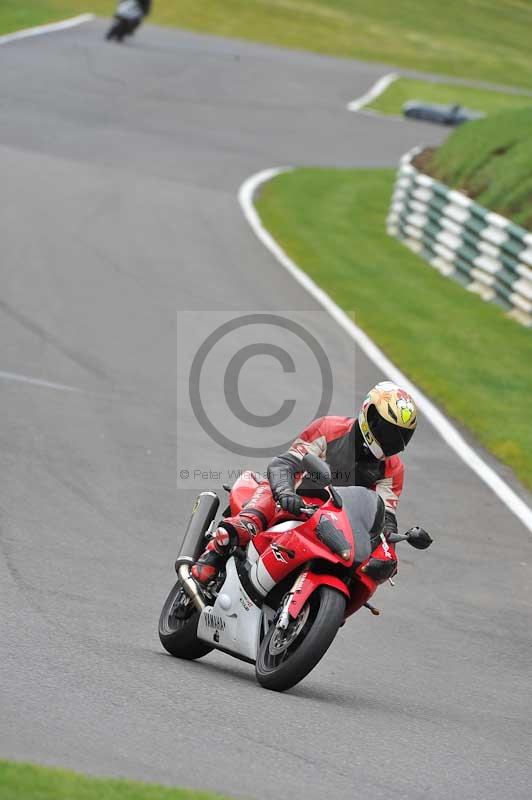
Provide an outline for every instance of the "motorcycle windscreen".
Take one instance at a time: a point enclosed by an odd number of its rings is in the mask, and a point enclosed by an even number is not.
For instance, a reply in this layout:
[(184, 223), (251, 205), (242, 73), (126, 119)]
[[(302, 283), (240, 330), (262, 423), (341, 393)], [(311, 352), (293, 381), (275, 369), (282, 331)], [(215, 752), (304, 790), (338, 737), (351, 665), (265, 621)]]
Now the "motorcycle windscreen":
[(355, 564), (361, 563), (370, 557), (373, 548), (371, 539), (381, 531), (376, 528), (382, 529), (382, 523), (384, 519), (384, 505), (382, 500), (376, 492), (363, 487), (354, 486), (350, 487), (335, 487), (342, 500), (343, 504), (343, 510), (348, 518), (352, 530), (355, 547)]

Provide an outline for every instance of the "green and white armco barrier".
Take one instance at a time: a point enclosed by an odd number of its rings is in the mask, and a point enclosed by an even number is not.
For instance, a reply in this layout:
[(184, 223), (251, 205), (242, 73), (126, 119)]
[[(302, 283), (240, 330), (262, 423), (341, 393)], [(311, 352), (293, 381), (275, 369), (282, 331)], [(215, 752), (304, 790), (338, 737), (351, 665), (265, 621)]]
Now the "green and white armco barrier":
[(480, 206), (463, 194), (418, 171), (411, 163), (420, 148), (416, 148), (401, 159), (387, 224), (388, 233), (401, 239), (409, 248), (423, 257), (444, 275), (452, 277), (471, 291), (478, 293), (483, 299), (496, 302), (507, 310), (511, 316), (527, 326), (532, 326), (532, 234), (503, 217)]

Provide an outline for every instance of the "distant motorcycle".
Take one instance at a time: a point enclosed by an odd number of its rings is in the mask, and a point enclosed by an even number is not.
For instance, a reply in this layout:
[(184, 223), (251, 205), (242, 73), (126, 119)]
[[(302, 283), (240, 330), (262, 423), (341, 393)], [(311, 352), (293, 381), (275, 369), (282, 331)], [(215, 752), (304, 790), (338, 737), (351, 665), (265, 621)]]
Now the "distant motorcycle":
[[(202, 492), (196, 500), (175, 566), (179, 578), (164, 603), (159, 622), (159, 637), (164, 648), (174, 656), (185, 659), (197, 659), (216, 649), (255, 665), (256, 678), (263, 687), (278, 691), (289, 689), (309, 674), (326, 652), (346, 618), (364, 606), (376, 614), (381, 613), (368, 602), (379, 585), (392, 577), (397, 569), (395, 544), (404, 540), (420, 550), (429, 547), (433, 540), (421, 527), (412, 528), (404, 534), (384, 535), (381, 531), (384, 509), (381, 498), (364, 487), (332, 488), (329, 465), (313, 455), (305, 455), (301, 465), (316, 488), (315, 496), (306, 496), (302, 514), (307, 518), (284, 521), (255, 536), (244, 549), (237, 549), (227, 562), (225, 569), (207, 587), (199, 586), (190, 573), (190, 568), (199, 556), (213, 530), (220, 500), (214, 492)], [(256, 490), (257, 480), (252, 472), (245, 472), (232, 487), (226, 515), (238, 513)]]
[(106, 35), (107, 40), (115, 40), (121, 43), (125, 37), (132, 35), (141, 23), (144, 17), (149, 12), (151, 4), (151, 0), (121, 0), (118, 4), (112, 24)]
[(403, 104), (402, 109), (404, 116), (442, 124), (445, 125), (454, 126), (485, 117), (484, 113), (470, 110), (458, 104), (452, 104), (446, 105), (431, 103), (427, 103), (422, 101), (412, 100)]

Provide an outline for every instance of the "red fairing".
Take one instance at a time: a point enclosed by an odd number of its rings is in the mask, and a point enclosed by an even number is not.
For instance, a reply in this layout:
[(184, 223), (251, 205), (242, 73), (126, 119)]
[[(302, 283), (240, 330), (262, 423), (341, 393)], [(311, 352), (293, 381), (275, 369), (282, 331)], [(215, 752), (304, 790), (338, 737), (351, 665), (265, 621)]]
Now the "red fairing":
[(259, 554), (262, 554), (271, 543), (274, 540), (279, 537), (279, 534), (273, 533), (267, 531), (263, 533), (258, 533), (253, 539), (253, 545)]
[(386, 541), (384, 542), (381, 541), (381, 544), (372, 552), (372, 557), (380, 559), (386, 559), (393, 560), (397, 561), (397, 557), (395, 547), (393, 544)]
[(250, 499), (258, 487), (259, 482), (252, 471), (245, 471), (236, 481), (232, 487), (229, 500), (231, 513), (234, 517), (241, 511), (243, 507)]
[[(346, 612), (346, 617), (354, 613), (365, 604), (378, 588), (379, 583), (363, 572), (364, 566), (368, 563), (369, 558), (356, 568), (355, 573), (357, 580), (353, 585), (351, 589), (350, 600)], [(372, 553), (371, 558), (387, 560), (394, 560), (397, 564), (397, 558), (394, 545), (387, 542), (381, 542)]]
[(344, 582), (335, 576), (324, 574), (317, 574), (311, 571), (306, 572), (302, 572), (298, 580), (294, 595), (290, 603), (288, 608), (290, 616), (295, 619), (301, 611), (310, 596), (319, 586), (326, 585), (344, 594), (349, 602), (350, 594)]
[(354, 583), (351, 589), (350, 598), (347, 607), (345, 616), (348, 617), (357, 611), (367, 602), (377, 589), (378, 585), (369, 577), (357, 571), (358, 581)]
[(354, 559), (346, 560), (342, 559), (323, 544), (317, 537), (314, 530), (320, 516), (319, 512), (311, 520), (285, 532), (268, 532), (259, 534), (253, 538), (253, 545), (259, 553), (263, 564), (274, 584), (278, 583), (303, 564), (313, 559), (329, 562), (334, 565), (341, 564), (349, 567)]
[[(290, 614), (294, 619), (299, 614), (309, 596), (319, 585), (328, 585), (340, 591), (347, 596), (348, 602), (346, 613), (346, 617), (354, 613), (366, 603), (376, 590), (379, 584), (363, 572), (363, 567), (368, 563), (369, 558), (355, 569), (357, 580), (349, 590), (342, 580), (332, 575), (322, 574), (316, 574), (311, 571), (302, 573), (301, 582), (298, 586), (289, 607)], [(371, 554), (372, 558), (397, 561), (394, 545), (382, 541)], [(345, 533), (350, 530), (348, 526), (341, 525)], [(347, 563), (338, 557), (335, 563)], [(331, 560), (331, 555), (328, 551), (327, 560)], [(313, 520), (319, 519), (319, 512)], [(348, 563), (353, 564), (353, 556)], [(300, 559), (303, 564), (305, 559)], [(345, 521), (340, 519), (341, 524)]]
[[(267, 530), (256, 534), (252, 541), (263, 570), (261, 581), (264, 590), (268, 591), (292, 574), (297, 587), (289, 606), (289, 613), (295, 619), (314, 590), (324, 584), (343, 593), (348, 600), (345, 616), (351, 615), (369, 600), (380, 583), (362, 571), (369, 559), (355, 566), (355, 546), (350, 524), (345, 512), (328, 501), (322, 504), (315, 498), (304, 498), (307, 504), (321, 504), (321, 508), (307, 521), (298, 521), (297, 525), (286, 530)], [(231, 492), (230, 505), (233, 514), (238, 513), (265, 482), (259, 482), (252, 472), (244, 472), (234, 485)], [(345, 559), (332, 550), (317, 537), (316, 529), (323, 518), (328, 518), (337, 529), (341, 529), (350, 546), (349, 558)], [(384, 540), (380, 542), (371, 554), (372, 558), (396, 562), (395, 547)], [(351, 568), (354, 579), (349, 588), (344, 580), (334, 573), (338, 566)], [(277, 512), (271, 520), (272, 528), (289, 517), (283, 512)], [(400, 461), (391, 466), (397, 480), (402, 478), (402, 465)], [(313, 563), (321, 563), (319, 572), (307, 567)], [(400, 487), (397, 482), (393, 488), (400, 491)], [(326, 567), (326, 563), (330, 563), (330, 573)], [(262, 507), (266, 510), (267, 504)]]

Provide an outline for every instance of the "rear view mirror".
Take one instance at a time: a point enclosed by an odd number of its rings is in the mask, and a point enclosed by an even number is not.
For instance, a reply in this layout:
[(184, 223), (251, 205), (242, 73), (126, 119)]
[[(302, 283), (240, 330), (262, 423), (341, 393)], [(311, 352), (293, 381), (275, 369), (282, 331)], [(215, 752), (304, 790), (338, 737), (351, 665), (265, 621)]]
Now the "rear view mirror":
[(317, 456), (313, 454), (306, 454), (303, 458), (301, 463), (303, 468), (307, 474), (308, 479), (318, 486), (322, 487), (326, 487), (330, 485), (332, 481), (332, 477), (330, 468), (328, 464)]
[(427, 531), (420, 527), (417, 526), (410, 529), (405, 533), (405, 537), (409, 544), (418, 549), (426, 549), (432, 544), (433, 540), (430, 536)]

